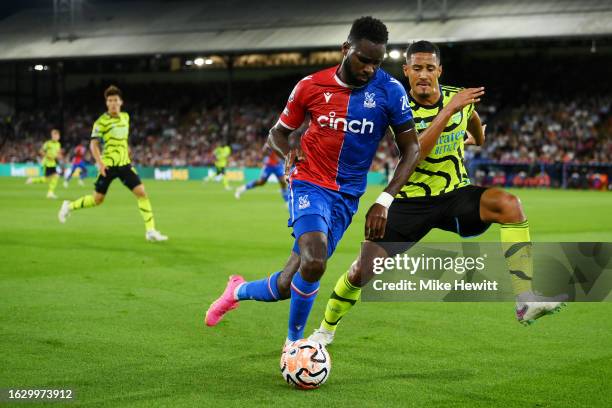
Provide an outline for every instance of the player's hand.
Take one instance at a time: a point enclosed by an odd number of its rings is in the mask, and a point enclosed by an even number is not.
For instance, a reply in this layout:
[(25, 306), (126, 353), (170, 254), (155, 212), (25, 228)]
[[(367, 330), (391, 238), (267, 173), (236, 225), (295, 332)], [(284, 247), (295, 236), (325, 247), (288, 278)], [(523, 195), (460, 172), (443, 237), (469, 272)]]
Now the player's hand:
[(305, 161), (305, 156), (302, 150), (298, 148), (291, 148), (285, 159), (285, 166), (284, 170), (286, 183), (287, 182), (288, 184), (290, 175), (292, 169), (298, 161)]
[(106, 177), (106, 166), (102, 163), (98, 163), (97, 166), (99, 174), (103, 176), (104, 177)]
[(453, 113), (458, 112), (466, 106), (470, 104), (480, 102), (480, 97), (485, 94), (484, 87), (480, 87), (476, 88), (467, 88), (460, 91), (453, 97), (447, 106), (451, 109)]
[(380, 239), (384, 236), (387, 218), (388, 209), (384, 206), (375, 202), (370, 208), (366, 214), (365, 233), (365, 239), (367, 240)]

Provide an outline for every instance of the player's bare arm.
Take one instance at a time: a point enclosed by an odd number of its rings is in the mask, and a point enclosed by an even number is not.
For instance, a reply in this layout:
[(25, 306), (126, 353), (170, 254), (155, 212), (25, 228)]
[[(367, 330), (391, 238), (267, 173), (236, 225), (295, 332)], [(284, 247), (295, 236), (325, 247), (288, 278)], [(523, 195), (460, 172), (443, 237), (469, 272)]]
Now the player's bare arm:
[[(418, 163), (420, 155), (420, 149), (418, 137), (412, 121), (408, 123), (393, 129), (396, 135), (395, 140), (400, 152), (400, 158), (395, 170), (394, 175), (384, 191), (391, 200), (400, 190), (407, 181)], [(388, 205), (380, 201), (380, 196), (378, 201), (370, 207), (366, 216), (365, 233), (365, 238), (369, 240), (382, 238), (384, 236), (387, 217)]]
[(106, 176), (106, 167), (102, 161), (101, 156), (99, 141), (96, 139), (92, 139), (90, 143), (90, 150), (94, 159), (99, 172), (102, 176)]
[(434, 147), (438, 138), (443, 131), (451, 117), (454, 113), (458, 112), (466, 106), (470, 104), (480, 102), (481, 95), (484, 95), (484, 87), (466, 88), (456, 94), (451, 100), (438, 114), (426, 130), (419, 134), (419, 140), (421, 147), (421, 152), (420, 156), (421, 160), (428, 156)]
[(273, 127), (271, 128), (269, 133), (268, 138), (266, 143), (282, 157), (286, 159), (290, 152), (289, 135), (293, 131), (278, 123)]
[(467, 129), (467, 133), (468, 137), (465, 141), (465, 144), (470, 145), (474, 145), (481, 146), (484, 144), (486, 136), (485, 137), (486, 125), (482, 125), (478, 112), (474, 111), (468, 120)]
[(289, 138), (290, 135), (293, 131), (278, 123), (270, 130), (266, 144), (284, 158), (285, 167), (284, 170), (286, 180), (288, 177), (291, 169), (297, 160), (303, 160), (303, 154), (299, 148), (300, 147), (292, 147)]

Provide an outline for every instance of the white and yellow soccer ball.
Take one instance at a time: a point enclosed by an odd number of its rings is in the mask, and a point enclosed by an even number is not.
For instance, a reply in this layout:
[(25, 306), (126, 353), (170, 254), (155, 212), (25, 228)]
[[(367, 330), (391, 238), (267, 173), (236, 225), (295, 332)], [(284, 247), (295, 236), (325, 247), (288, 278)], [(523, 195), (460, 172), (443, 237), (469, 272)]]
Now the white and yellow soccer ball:
[(320, 387), (328, 379), (331, 368), (331, 359), (327, 350), (322, 344), (306, 339), (302, 339), (284, 347), (280, 361), (280, 367), (282, 375), (287, 383), (301, 389), (314, 389)]

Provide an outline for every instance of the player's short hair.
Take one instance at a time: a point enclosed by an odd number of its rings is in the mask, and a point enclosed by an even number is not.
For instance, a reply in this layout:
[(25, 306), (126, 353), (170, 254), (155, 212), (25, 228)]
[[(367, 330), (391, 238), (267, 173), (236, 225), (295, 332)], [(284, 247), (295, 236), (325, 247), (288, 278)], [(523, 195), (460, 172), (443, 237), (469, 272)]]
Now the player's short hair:
[(386, 25), (381, 21), (370, 16), (366, 16), (358, 18), (354, 21), (347, 40), (351, 43), (362, 39), (366, 39), (376, 44), (387, 44), (388, 40), (388, 31)]
[(428, 41), (423, 40), (417, 41), (409, 45), (406, 51), (406, 59), (409, 63), (410, 55), (417, 53), (431, 53), (435, 54), (439, 63), (441, 63), (441, 53), (439, 47), (435, 44)]
[(53, 133), (57, 132), (59, 134), (61, 133), (59, 129), (57, 128), (52, 128), (50, 132)]
[(121, 99), (122, 97), (122, 93), (120, 89), (116, 86), (115, 85), (111, 85), (104, 91), (104, 95), (105, 99), (109, 97), (110, 96), (118, 95)]

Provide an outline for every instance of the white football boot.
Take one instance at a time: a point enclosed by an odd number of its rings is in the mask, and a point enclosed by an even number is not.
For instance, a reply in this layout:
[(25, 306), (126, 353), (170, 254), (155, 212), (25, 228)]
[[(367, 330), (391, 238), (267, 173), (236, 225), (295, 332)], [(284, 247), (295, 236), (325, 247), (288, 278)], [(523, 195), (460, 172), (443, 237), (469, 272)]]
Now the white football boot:
[(61, 224), (65, 223), (71, 211), (70, 206), (70, 201), (67, 200), (63, 201), (63, 202), (58, 214), (58, 218)]
[(240, 199), (241, 195), (246, 191), (246, 186), (244, 185), (237, 188), (234, 195), (236, 199)]
[(145, 237), (147, 241), (155, 242), (164, 241), (168, 240), (168, 237), (160, 233), (159, 231), (155, 230), (150, 230), (146, 232)]
[(321, 344), (326, 347), (333, 342), (335, 333), (334, 331), (330, 331), (326, 329), (321, 326), (320, 328), (315, 330), (308, 338), (310, 340)]
[(538, 319), (546, 315), (551, 315), (560, 311), (563, 306), (565, 306), (564, 300), (567, 300), (568, 297), (565, 293), (554, 297), (547, 297), (528, 291), (517, 296), (516, 301), (516, 306), (515, 310), (517, 319), (522, 325), (531, 325)]

